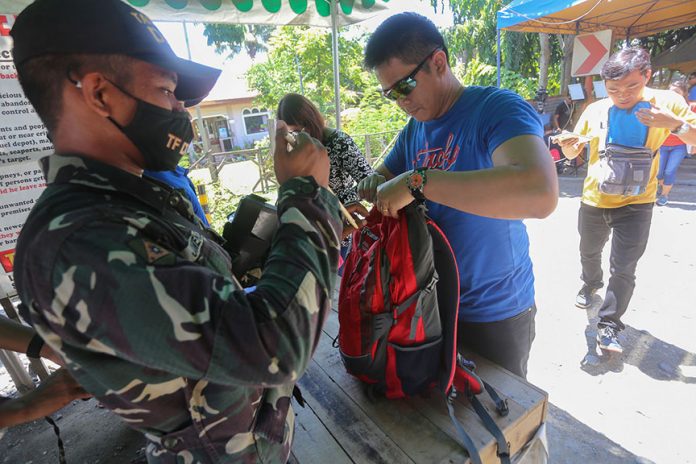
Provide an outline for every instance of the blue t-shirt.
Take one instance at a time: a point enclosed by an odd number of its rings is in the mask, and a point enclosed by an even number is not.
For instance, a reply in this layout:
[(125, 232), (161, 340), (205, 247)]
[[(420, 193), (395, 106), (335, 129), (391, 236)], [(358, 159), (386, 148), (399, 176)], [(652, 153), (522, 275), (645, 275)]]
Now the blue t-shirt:
[(639, 109), (644, 108), (648, 109), (651, 107), (650, 102), (645, 101), (641, 101), (629, 109), (621, 109), (614, 106), (610, 107), (608, 118), (609, 123), (607, 137), (607, 142), (619, 144), (634, 147), (644, 147), (647, 139), (648, 131), (648, 127), (639, 121), (635, 114)]
[(688, 94), (688, 100), (691, 102), (696, 101), (696, 85), (692, 87), (691, 87)]
[(197, 197), (194, 185), (188, 177), (188, 170), (181, 167), (177, 166), (175, 171), (155, 171), (145, 170), (143, 174), (147, 177), (155, 179), (165, 183), (174, 189), (184, 193), (186, 197), (192, 205), (194, 213), (200, 218), (205, 226), (210, 227), (204, 211)]
[[(385, 160), (385, 166), (394, 176), (418, 167), (454, 171), (469, 171), (493, 168), (492, 152), (506, 141), (520, 135), (534, 135), (542, 137), (543, 131), (539, 117), (531, 106), (515, 93), (493, 87), (466, 87), (458, 100), (446, 114), (435, 120), (420, 123), (412, 118), (401, 132), (394, 147)], [(428, 214), (446, 234), (456, 255), (460, 276), (460, 320), (471, 322), (486, 322), (499, 321), (517, 315), (534, 304), (534, 280), (526, 228), (521, 220), (506, 220), (481, 217), (428, 201)]]

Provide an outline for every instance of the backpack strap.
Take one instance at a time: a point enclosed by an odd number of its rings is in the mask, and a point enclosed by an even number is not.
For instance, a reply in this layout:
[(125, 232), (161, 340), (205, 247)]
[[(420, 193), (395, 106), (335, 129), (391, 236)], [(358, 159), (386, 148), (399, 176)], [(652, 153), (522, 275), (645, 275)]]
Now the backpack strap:
[(509, 412), (507, 401), (500, 398), (500, 397), (491, 385), (484, 381), (474, 373), (475, 364), (471, 361), (467, 360), (458, 353), (454, 382), (454, 386), (453, 390), (458, 389), (466, 393), (474, 409), (486, 428), (495, 437), (498, 447), (497, 454), (503, 464), (510, 464), (510, 458), (509, 444), (506, 440), (502, 431), (492, 418), (486, 409), (476, 396), (484, 390), (486, 391), (496, 404), (496, 409), (499, 415), (505, 417)]
[(507, 416), (509, 412), (509, 408), (508, 406), (507, 399), (501, 399), (495, 390), (491, 385), (484, 381), (483, 382), (484, 388), (496, 404), (496, 409), (499, 415), (503, 417)]
[(470, 437), (466, 432), (456, 417), (454, 413), (453, 401), (456, 396), (455, 389), (452, 389), (446, 400), (449, 413), (452, 422), (463, 446), (468, 454), (472, 464), (482, 464), (481, 458), (472, 439)]
[(510, 453), (509, 444), (506, 440), (502, 431), (492, 418), (488, 412), (475, 395), (469, 393), (469, 399), (477, 414), (479, 416), (487, 430), (493, 435), (497, 442), (497, 456), (499, 457), (502, 464), (510, 464)]
[(431, 279), (425, 287), (426, 288), (419, 289), (410, 296), (404, 301), (398, 305), (394, 306), (393, 309), (398, 317), (415, 302), (418, 298), (422, 292), (432, 292), (436, 287), (438, 280), (437, 274), (433, 272)]

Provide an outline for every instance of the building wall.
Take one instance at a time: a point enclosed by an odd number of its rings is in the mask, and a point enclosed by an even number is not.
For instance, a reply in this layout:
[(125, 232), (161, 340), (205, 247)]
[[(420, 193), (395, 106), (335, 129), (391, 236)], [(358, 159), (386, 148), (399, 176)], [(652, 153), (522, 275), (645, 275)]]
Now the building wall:
[[(268, 135), (267, 131), (253, 134), (246, 134), (245, 125), (244, 110), (252, 110), (257, 107), (253, 104), (253, 98), (242, 99), (206, 102), (200, 105), (200, 112), (203, 119), (210, 121), (210, 117), (222, 115), (227, 118), (229, 134), (231, 137), (231, 145), (242, 148), (251, 147), (255, 141), (262, 139)], [(225, 151), (218, 140), (218, 134), (212, 134), (210, 137), (212, 152)], [(194, 119), (198, 117), (198, 113), (195, 107), (188, 109)]]

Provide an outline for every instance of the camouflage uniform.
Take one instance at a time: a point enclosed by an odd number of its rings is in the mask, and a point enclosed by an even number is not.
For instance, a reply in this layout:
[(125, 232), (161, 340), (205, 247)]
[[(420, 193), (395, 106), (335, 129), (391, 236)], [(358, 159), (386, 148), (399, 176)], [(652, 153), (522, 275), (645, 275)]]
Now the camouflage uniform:
[(201, 227), (189, 203), (175, 191), (104, 164), (77, 156), (52, 155), (41, 160), (48, 186), (28, 217), (16, 248), (15, 274), (18, 291), (40, 336), (67, 360), (67, 366), (83, 387), (134, 428), (144, 432), (148, 439), (147, 454), (149, 463), (176, 463), (285, 462), (291, 448), (294, 415), (289, 401), (295, 381), (302, 375), (317, 345), (335, 280), (340, 228), (337, 198), (308, 178), (292, 178), (279, 189), (278, 210), (281, 223), (264, 274), (255, 291), (247, 295), (231, 274), (229, 258), (213, 235)]

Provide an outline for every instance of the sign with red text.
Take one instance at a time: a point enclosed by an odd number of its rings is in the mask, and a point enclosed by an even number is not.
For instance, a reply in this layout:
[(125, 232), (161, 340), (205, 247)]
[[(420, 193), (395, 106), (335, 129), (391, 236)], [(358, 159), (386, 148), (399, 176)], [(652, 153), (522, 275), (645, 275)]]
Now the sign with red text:
[(579, 35), (575, 37), (574, 41), (573, 56), (571, 68), (571, 75), (575, 77), (599, 74), (602, 66), (607, 60), (610, 54), (612, 35), (612, 30), (605, 30), (592, 33)]
[(9, 32), (14, 22), (14, 16), (0, 13), (0, 277), (0, 296), (9, 293), (12, 287), (11, 275), (16, 241), (29, 212), (45, 186), (44, 178), (38, 164), (38, 159), (52, 152), (52, 143), (48, 140), (46, 129), (30, 103), (25, 96), (18, 81), (17, 74), (12, 58), (12, 41)]

